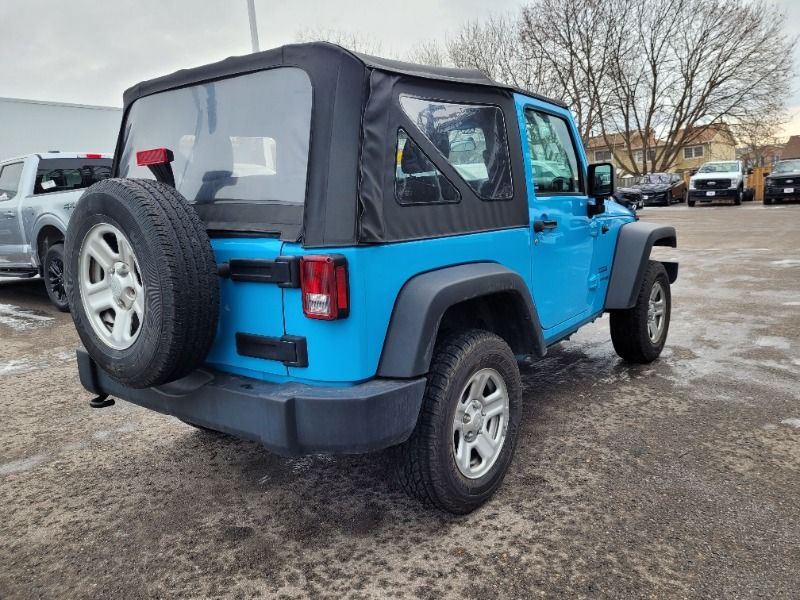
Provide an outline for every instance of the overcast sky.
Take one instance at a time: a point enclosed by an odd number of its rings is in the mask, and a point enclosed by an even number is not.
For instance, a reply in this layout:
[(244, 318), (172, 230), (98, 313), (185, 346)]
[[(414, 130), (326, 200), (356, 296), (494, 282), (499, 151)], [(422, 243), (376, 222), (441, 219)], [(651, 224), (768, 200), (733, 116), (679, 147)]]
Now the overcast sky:
[[(145, 79), (251, 51), (245, 0), (1, 0), (0, 5), (0, 96), (119, 106), (124, 89)], [(301, 30), (336, 29), (359, 32), (379, 41), (383, 50), (402, 55), (423, 40), (442, 38), (465, 20), (483, 17), (489, 13), (513, 10), (520, 5), (519, 0), (409, 0), (380, 1), (336, 0), (255, 0), (262, 49), (294, 41)], [(800, 23), (800, 0), (777, 0), (787, 14), (787, 23)], [(800, 133), (800, 88), (791, 100), (795, 117), (787, 133)]]

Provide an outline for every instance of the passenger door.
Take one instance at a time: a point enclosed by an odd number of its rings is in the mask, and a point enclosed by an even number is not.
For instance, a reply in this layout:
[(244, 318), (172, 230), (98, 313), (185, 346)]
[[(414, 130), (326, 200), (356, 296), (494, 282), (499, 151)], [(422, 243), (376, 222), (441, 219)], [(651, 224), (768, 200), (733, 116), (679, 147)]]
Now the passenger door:
[(22, 197), (18, 191), (24, 164), (20, 161), (7, 164), (0, 166), (0, 266), (9, 267), (30, 266), (30, 258), (25, 251), (25, 242), (23, 233), (19, 207)]
[(575, 141), (576, 135), (566, 114), (560, 114), (546, 106), (528, 105), (523, 108), (523, 145), (525, 156), (532, 245), (532, 291), (542, 326), (546, 330), (570, 325), (570, 321), (577, 320), (587, 314), (594, 295), (590, 278), (596, 231), (588, 214), (589, 199), (586, 194), (584, 160)]

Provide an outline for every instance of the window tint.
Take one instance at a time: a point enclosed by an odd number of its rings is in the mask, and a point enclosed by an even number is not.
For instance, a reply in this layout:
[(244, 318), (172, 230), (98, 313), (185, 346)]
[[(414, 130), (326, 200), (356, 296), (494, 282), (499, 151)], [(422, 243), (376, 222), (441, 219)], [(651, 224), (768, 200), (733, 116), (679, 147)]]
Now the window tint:
[(478, 196), (486, 200), (510, 199), (513, 195), (513, 188), (505, 124), (502, 111), (495, 106), (458, 104), (422, 99), (401, 94), (400, 103), (407, 116), (453, 167)]
[(305, 197), (310, 134), (312, 91), (310, 79), (303, 70), (293, 67), (282, 67), (168, 91), (141, 98), (133, 103), (125, 124), (125, 143), (120, 160), (120, 176), (153, 178), (149, 170), (136, 164), (135, 151), (149, 148), (166, 147), (173, 151), (175, 159), (172, 165), (177, 189), (192, 203), (229, 202), (304, 204)]
[(111, 159), (44, 159), (39, 162), (34, 188), (34, 194), (42, 194), (68, 191), (86, 188), (99, 181), (110, 177), (112, 163)]
[(396, 151), (396, 161), (395, 194), (398, 202), (403, 205), (459, 202), (460, 198), (458, 191), (453, 185), (435, 166), (420, 148), (407, 134), (404, 130), (400, 129), (398, 133)]
[(16, 196), (24, 163), (20, 162), (6, 165), (0, 168), (0, 201), (10, 200)]
[(531, 156), (531, 165), (534, 177), (534, 188), (538, 194), (546, 195), (552, 193), (578, 193), (583, 191), (582, 183), (576, 154), (566, 121), (561, 118), (529, 109), (525, 113), (527, 141)]

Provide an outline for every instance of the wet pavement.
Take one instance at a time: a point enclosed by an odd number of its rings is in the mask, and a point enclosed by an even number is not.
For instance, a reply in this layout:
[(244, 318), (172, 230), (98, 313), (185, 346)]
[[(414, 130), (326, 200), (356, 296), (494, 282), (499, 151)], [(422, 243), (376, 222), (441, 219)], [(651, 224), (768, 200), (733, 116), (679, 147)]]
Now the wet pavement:
[(69, 317), (50, 308), (40, 280), (0, 281), (0, 598), (385, 598), (523, 598), (546, 597), (631, 598), (798, 598), (800, 586), (800, 205), (763, 207), (749, 202), (741, 207), (646, 208), (641, 218), (677, 226), (680, 249), (657, 249), (681, 263), (667, 348), (659, 361), (648, 366), (627, 366), (613, 354), (606, 317), (587, 327), (524, 372), (525, 406), (519, 446), (508, 476), (495, 499), (469, 517), (455, 517), (423, 508), (403, 495), (387, 473), (388, 456), (281, 458), (255, 444), (192, 429), (176, 420), (121, 402), (106, 410), (90, 411), (73, 362), (77, 338)]

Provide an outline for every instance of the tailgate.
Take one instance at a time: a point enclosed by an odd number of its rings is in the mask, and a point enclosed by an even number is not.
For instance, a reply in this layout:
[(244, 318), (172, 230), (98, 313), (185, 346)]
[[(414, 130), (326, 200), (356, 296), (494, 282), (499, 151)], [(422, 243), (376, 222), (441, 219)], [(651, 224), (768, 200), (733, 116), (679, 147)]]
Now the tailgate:
[[(283, 289), (275, 283), (240, 281), (220, 276), (220, 313), (217, 337), (206, 361), (213, 367), (223, 371), (254, 377), (276, 375), (287, 376), (287, 368), (282, 362), (249, 356), (240, 353), (241, 347), (237, 349), (237, 334), (279, 339), (284, 333), (283, 300)], [(273, 238), (228, 238), (211, 240), (218, 264), (226, 263), (232, 260), (253, 260), (268, 261), (273, 260), (281, 254), (283, 242)]]

